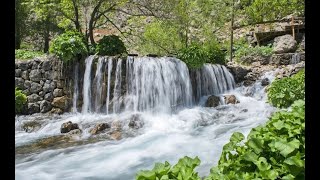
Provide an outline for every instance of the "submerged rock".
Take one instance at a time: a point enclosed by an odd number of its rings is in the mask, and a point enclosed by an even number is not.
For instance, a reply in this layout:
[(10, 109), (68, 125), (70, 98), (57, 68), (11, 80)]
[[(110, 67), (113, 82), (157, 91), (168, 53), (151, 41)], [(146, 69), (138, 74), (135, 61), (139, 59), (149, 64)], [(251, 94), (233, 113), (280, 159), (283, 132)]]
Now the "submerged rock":
[(215, 107), (219, 105), (220, 103), (220, 97), (213, 95), (211, 95), (207, 100), (205, 104), (205, 107)]
[(116, 121), (113, 121), (111, 125), (111, 129), (114, 129), (112, 130), (118, 131), (122, 129), (122, 126), (120, 121), (118, 120), (114, 120)]
[(121, 138), (121, 132), (119, 131), (115, 131), (110, 134), (111, 139), (116, 140), (120, 140)]
[(38, 130), (39, 128), (40, 130), (41, 124), (38, 122), (34, 121), (31, 121), (23, 123), (22, 128), (24, 130), (27, 132), (33, 132)]
[(95, 125), (95, 127), (89, 131), (92, 135), (95, 135), (100, 133), (106, 129), (111, 127), (110, 126), (110, 125), (106, 123), (102, 123)]
[(226, 104), (236, 104), (241, 102), (234, 96), (236, 95), (224, 95), (224, 99)]
[(266, 86), (270, 84), (270, 82), (268, 78), (264, 78), (263, 80), (262, 78), (261, 84), (262, 86)]
[(60, 130), (61, 133), (66, 133), (70, 132), (70, 131), (75, 129), (79, 129), (79, 127), (77, 123), (73, 123), (70, 121), (67, 122), (62, 124)]
[(130, 128), (138, 129), (142, 127), (143, 127), (144, 123), (141, 118), (141, 115), (137, 114), (136, 114), (132, 115), (132, 116), (128, 125)]

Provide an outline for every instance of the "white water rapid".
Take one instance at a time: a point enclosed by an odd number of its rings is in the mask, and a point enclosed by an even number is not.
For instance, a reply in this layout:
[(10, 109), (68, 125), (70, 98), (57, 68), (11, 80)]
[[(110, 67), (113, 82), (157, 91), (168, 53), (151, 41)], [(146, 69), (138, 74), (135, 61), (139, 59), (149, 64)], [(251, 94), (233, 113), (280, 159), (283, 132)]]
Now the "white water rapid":
[[(17, 116), (15, 124), (15, 143), (16, 149), (15, 174), (17, 180), (69, 179), (134, 180), (136, 171), (144, 169), (151, 169), (155, 163), (167, 161), (173, 165), (184, 156), (194, 157), (198, 155), (202, 162), (196, 170), (200, 176), (208, 175), (211, 167), (217, 165), (224, 144), (228, 142), (232, 133), (237, 131), (248, 135), (251, 129), (266, 122), (268, 117), (275, 109), (266, 103), (265, 87), (261, 87), (261, 80), (249, 87), (242, 87), (235, 88), (233, 77), (224, 66), (205, 64), (201, 69), (191, 73), (183, 62), (174, 58), (151, 58), (147, 57), (137, 58), (129, 57), (126, 61), (97, 58), (98, 62), (95, 75), (90, 73), (95, 57), (91, 56), (86, 59), (86, 68), (84, 76), (82, 113), (66, 113), (62, 115), (49, 115), (37, 114), (26, 116)], [(214, 108), (201, 106), (200, 100), (204, 101), (211, 94), (219, 95), (234, 94), (241, 103), (220, 105)], [(67, 135), (62, 137), (72, 137), (70, 141), (51, 139), (49, 137), (61, 137), (60, 129), (61, 124), (69, 121), (77, 123), (82, 131), (81, 135)], [(112, 127), (104, 133), (92, 136), (89, 131), (98, 123), (108, 123)], [(24, 127), (25, 123), (37, 122), (38, 126), (32, 131), (25, 132)], [(101, 97), (101, 104), (94, 107), (106, 107), (99, 110), (90, 108), (92, 99), (97, 103), (97, 96)], [(120, 139), (116, 141), (112, 133), (115, 129), (122, 134)], [(261, 79), (267, 77), (272, 81), (274, 73), (268, 72)], [(110, 103), (111, 110), (104, 112), (100, 112), (108, 109)], [(138, 123), (132, 127), (132, 122)]]

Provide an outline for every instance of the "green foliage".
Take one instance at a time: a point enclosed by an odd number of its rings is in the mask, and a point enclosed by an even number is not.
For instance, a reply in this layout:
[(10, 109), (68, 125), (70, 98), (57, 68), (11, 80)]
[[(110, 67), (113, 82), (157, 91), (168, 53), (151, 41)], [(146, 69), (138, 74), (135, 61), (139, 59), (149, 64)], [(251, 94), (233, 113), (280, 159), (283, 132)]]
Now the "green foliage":
[(250, 47), (247, 45), (243, 45), (239, 46), (235, 46), (236, 50), (235, 55), (236, 60), (240, 60), (241, 57), (246, 56), (268, 56), (272, 54), (273, 50), (274, 49), (270, 46), (272, 45), (266, 46), (262, 46)]
[(31, 59), (35, 57), (44, 56), (44, 53), (37, 51), (33, 51), (21, 49), (17, 49), (16, 51), (15, 49), (15, 58), (18, 59)]
[(212, 42), (207, 42), (209, 43), (204, 43), (203, 45), (196, 43), (191, 44), (191, 45), (186, 48), (182, 48), (179, 52), (177, 57), (186, 63), (188, 67), (193, 68), (197, 68), (201, 67), (204, 63), (223, 64), (225, 63), (225, 54), (219, 47), (216, 43)]
[(81, 33), (72, 31), (67, 31), (54, 39), (51, 46), (50, 47), (50, 51), (51, 53), (55, 53), (61, 59), (66, 62), (71, 60), (78, 56), (79, 55), (84, 55), (88, 53), (86, 47), (85, 41)]
[(304, 179), (304, 172), (305, 168), (304, 164), (305, 160), (305, 102), (302, 100), (296, 100), (292, 106), (292, 110), (281, 111), (274, 114), (270, 119), (266, 125), (252, 129), (244, 145), (240, 143), (244, 138), (242, 134), (237, 132), (232, 135), (230, 142), (224, 145), (222, 154), (218, 166), (211, 169), (211, 173), (205, 180), (236, 179)]
[(277, 80), (276, 80), (272, 83), (268, 89), (268, 93), (267, 94), (269, 103), (270, 103), (274, 106), (281, 108), (285, 108), (289, 106), (296, 100), (305, 98), (305, 74), (304, 69), (291, 77), (287, 77)]
[(17, 89), (19, 88), (15, 88), (15, 112), (16, 114), (24, 112), (23, 111), (24, 107), (26, 104), (27, 100), (27, 96), (20, 90)]
[(153, 169), (151, 170), (143, 170), (138, 172), (136, 176), (136, 180), (168, 180), (172, 179), (179, 180), (200, 180), (200, 177), (199, 177), (197, 172), (193, 172), (196, 166), (200, 165), (200, 160), (197, 156), (193, 159), (189, 157), (186, 156), (180, 159), (179, 159), (178, 163), (172, 167), (167, 161), (164, 164), (160, 163), (156, 163)]
[(122, 54), (127, 52), (123, 42), (121, 40), (118, 36), (114, 35), (108, 35), (110, 36), (105, 36), (100, 40), (99, 41), (97, 45), (96, 50), (99, 55), (107, 55), (112, 56)]
[(280, 19), (286, 16), (294, 13), (297, 15), (303, 15), (304, 13), (304, 0), (276, 0), (278, 1), (270, 0), (246, 0), (242, 2), (241, 1), (242, 5), (246, 5), (245, 10), (245, 12), (248, 17), (249, 22), (256, 22), (267, 21), (271, 20)]

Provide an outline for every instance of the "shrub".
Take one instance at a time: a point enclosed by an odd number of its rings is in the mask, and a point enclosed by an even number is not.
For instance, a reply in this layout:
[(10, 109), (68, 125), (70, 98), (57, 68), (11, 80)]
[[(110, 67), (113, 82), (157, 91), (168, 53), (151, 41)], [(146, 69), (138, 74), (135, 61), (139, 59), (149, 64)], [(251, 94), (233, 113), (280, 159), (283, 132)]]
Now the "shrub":
[(88, 53), (86, 47), (86, 43), (84, 38), (82, 34), (78, 32), (71, 31), (67, 31), (54, 39), (50, 47), (50, 52), (55, 54), (61, 59), (66, 62), (72, 60), (76, 57), (80, 55), (85, 55)]
[(196, 167), (200, 164), (200, 160), (197, 156), (193, 159), (189, 157), (185, 156), (184, 158), (179, 159), (178, 163), (172, 167), (167, 161), (164, 164), (160, 163), (156, 163), (153, 169), (151, 170), (143, 170), (138, 172), (136, 176), (136, 180), (155, 180), (159, 179), (164, 180), (174, 179), (179, 180), (200, 180), (200, 177), (199, 177), (197, 172), (194, 172), (195, 167)]
[(19, 88), (15, 88), (15, 113), (18, 114), (22, 113), (27, 101), (27, 96), (20, 90), (17, 89)]
[(18, 59), (31, 59), (37, 57), (44, 56), (44, 53), (43, 53), (39, 51), (34, 51), (22, 49), (16, 49), (15, 52), (15, 58)]
[(225, 54), (215, 43), (209, 42), (202, 45), (197, 43), (195, 43), (191, 44), (190, 46), (186, 48), (182, 48), (178, 53), (177, 57), (186, 63), (188, 67), (193, 68), (197, 68), (201, 67), (204, 63), (223, 64), (225, 63)]
[(96, 52), (100, 55), (107, 55), (112, 56), (121, 54), (126, 53), (126, 48), (123, 43), (118, 36), (114, 35), (108, 35), (110, 36), (105, 36), (100, 40), (99, 41), (96, 48)]
[(272, 54), (273, 50), (274, 49), (270, 46), (272, 45), (265, 46), (261, 46), (251, 47), (244, 45), (239, 47), (236, 47), (236, 49), (237, 49), (235, 53), (235, 58), (238, 60), (240, 60), (241, 57), (246, 56), (268, 56)]
[(252, 129), (247, 139), (249, 139), (242, 146), (240, 142), (244, 140), (244, 135), (237, 132), (232, 135), (230, 139), (230, 142), (225, 145), (217, 167), (212, 168), (210, 174), (205, 180), (232, 179), (304, 179), (305, 173), (305, 102), (302, 100), (297, 100), (292, 106), (292, 111), (281, 111), (274, 114), (265, 126)]
[(281, 108), (285, 108), (289, 106), (296, 100), (305, 98), (305, 73), (303, 69), (296, 74), (291, 77), (287, 77), (277, 80), (276, 80), (272, 83), (268, 89), (268, 93), (267, 94), (268, 98), (268, 102), (272, 104), (273, 106)]

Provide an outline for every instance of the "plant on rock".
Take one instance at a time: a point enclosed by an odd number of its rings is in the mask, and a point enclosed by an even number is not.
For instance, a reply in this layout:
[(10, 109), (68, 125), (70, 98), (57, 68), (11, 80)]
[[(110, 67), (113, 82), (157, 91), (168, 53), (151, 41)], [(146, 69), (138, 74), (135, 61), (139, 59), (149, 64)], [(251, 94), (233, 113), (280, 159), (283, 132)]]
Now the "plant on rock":
[(304, 99), (305, 95), (305, 73), (303, 69), (296, 74), (291, 77), (287, 77), (277, 80), (276, 80), (272, 83), (268, 89), (268, 100), (272, 105), (280, 108), (284, 108), (288, 107), (296, 100), (300, 99)]
[(194, 172), (195, 167), (196, 167), (200, 164), (200, 160), (198, 157), (192, 158), (186, 156), (180, 159), (179, 159), (178, 163), (172, 167), (167, 161), (164, 164), (160, 163), (156, 163), (153, 169), (151, 170), (143, 170), (138, 172), (136, 176), (136, 180), (167, 180), (171, 179), (180, 180), (200, 180), (200, 177), (199, 177), (197, 172)]
[(86, 43), (84, 38), (81, 33), (72, 31), (68, 31), (60, 35), (55, 39), (53, 41), (51, 46), (50, 47), (50, 52), (55, 54), (64, 61), (66, 62), (72, 60), (76, 57), (80, 55), (85, 55), (89, 52), (87, 52)]
[(27, 97), (22, 91), (17, 88), (15, 88), (15, 113), (18, 114), (22, 113), (25, 105), (26, 105), (27, 101)]
[(110, 35), (108, 36), (104, 36), (99, 42), (96, 48), (96, 52), (100, 55), (104, 55), (113, 56), (125, 53), (127, 52), (123, 42), (122, 42), (118, 36), (114, 35)]

